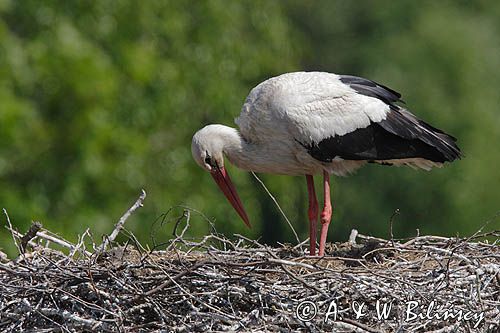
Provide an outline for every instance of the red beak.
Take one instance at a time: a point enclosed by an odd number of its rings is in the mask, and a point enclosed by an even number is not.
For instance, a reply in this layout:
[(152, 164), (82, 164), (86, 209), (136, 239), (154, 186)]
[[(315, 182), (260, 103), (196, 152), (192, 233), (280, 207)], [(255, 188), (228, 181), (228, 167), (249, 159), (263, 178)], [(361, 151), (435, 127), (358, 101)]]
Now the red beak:
[(227, 172), (224, 167), (220, 168), (214, 168), (211, 172), (211, 174), (217, 184), (228, 200), (247, 226), (251, 228), (250, 222), (246, 212), (241, 201), (233, 184)]

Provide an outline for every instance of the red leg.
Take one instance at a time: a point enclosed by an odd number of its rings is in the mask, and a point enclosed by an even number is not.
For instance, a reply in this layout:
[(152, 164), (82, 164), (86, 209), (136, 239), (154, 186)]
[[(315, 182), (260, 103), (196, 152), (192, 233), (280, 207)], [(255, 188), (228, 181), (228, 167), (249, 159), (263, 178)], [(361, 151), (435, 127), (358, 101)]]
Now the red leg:
[(331, 219), (332, 211), (331, 199), (330, 194), (330, 176), (328, 172), (324, 171), (323, 173), (324, 179), (324, 206), (320, 216), (321, 224), (320, 247), (319, 256), (323, 256), (324, 254), (326, 241), (327, 237), (328, 229)]
[(309, 227), (310, 235), (310, 255), (314, 256), (316, 253), (316, 238), (317, 228), (318, 208), (318, 204), (315, 192), (313, 176), (311, 175), (306, 175), (309, 203), (308, 215), (310, 224), (310, 229)]

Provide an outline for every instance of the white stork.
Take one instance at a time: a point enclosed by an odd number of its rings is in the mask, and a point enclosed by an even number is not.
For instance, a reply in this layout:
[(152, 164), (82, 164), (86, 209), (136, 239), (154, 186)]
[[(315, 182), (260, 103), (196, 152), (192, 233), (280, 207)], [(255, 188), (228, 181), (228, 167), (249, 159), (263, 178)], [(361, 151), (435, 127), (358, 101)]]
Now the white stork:
[(318, 212), (318, 204), (314, 188), (313, 175), (324, 174), (324, 205), (320, 216), (321, 228), (319, 255), (324, 256), (327, 233), (332, 213), (330, 194), (330, 174), (345, 176), (367, 163), (376, 163), (384, 165), (404, 165), (427, 170), (462, 157), (453, 137), (419, 119), (397, 103), (402, 103), (400, 93), (373, 81), (359, 77), (320, 72), (295, 72), (274, 77), (259, 84), (249, 94), (242, 108), (241, 114), (235, 121), (240, 130), (217, 124), (208, 125), (196, 132), (192, 140), (192, 153), (195, 160), (201, 167), (210, 172), (215, 181), (245, 223), (250, 227), (250, 222), (239, 197), (224, 167), (224, 155), (231, 163), (244, 170), (267, 173), (306, 176), (309, 201), (308, 215), (310, 223), (310, 254), (315, 256)]

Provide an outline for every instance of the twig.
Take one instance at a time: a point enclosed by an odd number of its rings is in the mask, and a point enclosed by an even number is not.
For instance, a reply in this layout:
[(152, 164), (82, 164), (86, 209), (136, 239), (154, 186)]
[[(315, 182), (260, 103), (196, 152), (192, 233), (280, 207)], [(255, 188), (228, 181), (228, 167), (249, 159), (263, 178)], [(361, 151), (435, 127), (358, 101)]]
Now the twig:
[[(16, 260), (0, 263), (0, 331), (113, 331), (126, 332), (162, 330), (166, 327), (179, 332), (210, 331), (306, 331), (391, 332), (403, 329), (410, 332), (430, 331), (453, 332), (477, 331), (496, 331), (500, 317), (500, 303), (498, 295), (500, 249), (496, 239), (490, 243), (470, 242), (470, 238), (455, 238), (424, 236), (411, 239), (397, 239), (387, 240), (359, 235), (357, 246), (341, 243), (336, 248), (336, 256), (321, 258), (304, 255), (287, 245), (269, 246), (240, 235), (229, 239), (214, 232), (197, 239), (186, 237), (179, 224), (173, 246), (166, 250), (143, 253), (132, 246), (124, 246), (99, 257), (73, 255), (85, 250), (86, 237), (93, 237), (87, 229), (75, 246), (44, 229), (39, 230), (36, 237), (42, 234), (53, 244), (58, 241), (73, 250), (64, 252), (56, 248), (48, 251), (32, 240), (26, 243), (34, 247)], [(425, 316), (413, 321), (401, 322), (409, 300), (426, 307), (434, 300), (436, 313), (442, 308), (459, 311), (472, 320), (450, 318), (446, 321)], [(301, 320), (296, 312), (304, 301), (313, 302), (319, 311), (316, 317), (307, 322)], [(377, 320), (378, 303), (394, 304), (387, 319)], [(325, 318), (333, 301), (338, 307), (338, 316)], [(364, 304), (363, 316), (359, 317), (353, 307), (354, 301)], [(19, 240), (22, 235), (10, 228), (15, 240)], [(492, 238), (500, 236), (498, 230), (487, 234)], [(353, 230), (350, 241), (355, 239)]]
[(284, 265), (281, 265), (282, 269), (292, 278), (300, 282), (306, 287), (310, 289), (314, 290), (320, 294), (326, 297), (328, 297), (328, 294), (323, 290), (309, 283), (304, 279), (296, 274), (293, 273), (289, 268)]
[(20, 248), (24, 254), (29, 241), (35, 237), (36, 237), (37, 232), (42, 228), (42, 224), (40, 222), (36, 221), (34, 222), (33, 222), (29, 229), (24, 236), (21, 237), (21, 241)]
[[(175, 247), (178, 242), (184, 243), (185, 245), (184, 237), (185, 233), (186, 233), (190, 226), (190, 210), (186, 209), (185, 209), (182, 214), (176, 221), (173, 231), (173, 235), (176, 236), (175, 239), (169, 241), (170, 243), (168, 247), (167, 246), (167, 251), (170, 250), (174, 247)], [(179, 235), (177, 235), (177, 228), (184, 217), (186, 220), (186, 222), (184, 227)]]
[(43, 308), (41, 309), (35, 310), (47, 316), (58, 316), (66, 320), (72, 321), (80, 325), (88, 328), (92, 328), (92, 330), (99, 328), (102, 324), (102, 322), (91, 319), (82, 318), (78, 316), (67, 311), (63, 310), (48, 309)]
[(471, 260), (463, 255), (457, 254), (450, 250), (442, 248), (438, 248), (433, 246), (424, 245), (423, 248), (426, 249), (433, 250), (433, 251), (445, 253), (453, 257), (459, 258), (460, 259), (466, 262), (471, 265), (476, 266)]
[[(190, 224), (190, 211), (188, 210), (184, 210), (182, 216), (179, 218), (178, 218), (174, 227), (173, 234), (173, 236), (176, 236), (176, 238), (183, 238), (185, 234), (189, 228)], [(180, 223), (185, 217), (186, 221), (186, 224), (182, 231), (180, 235), (177, 235), (176, 232), (177, 228)]]
[(484, 222), (482, 226), (472, 235), (466, 239), (467, 242), (478, 237), (483, 231), (485, 227), (489, 225), (489, 224), (497, 219), (500, 215), (500, 211), (497, 211), (494, 216), (491, 217), (491, 218)]
[(343, 318), (341, 321), (352, 325), (357, 327), (365, 331), (373, 333), (381, 333), (381, 331), (368, 326), (361, 323), (357, 321), (347, 318)]
[(20, 245), (19, 245), (15, 235), (14, 234), (14, 230), (11, 223), (9, 216), (6, 209), (4, 207), (3, 210), (4, 214), (6, 217), (9, 230), (10, 231), (15, 245), (17, 249), (19, 254), (23, 254), (23, 250), (22, 252), (21, 249)]
[(86, 235), (90, 237), (90, 231), (88, 227), (83, 234), (79, 237), (79, 241), (71, 251), (69, 255), (68, 256), (72, 258), (83, 246), (84, 250), (81, 252), (85, 252), (85, 238)]
[(236, 317), (229, 314), (207, 303), (196, 297), (192, 294), (188, 292), (174, 280), (169, 276), (169, 277), (173, 283), (174, 284), (191, 298), (196, 301), (200, 303), (206, 307), (216, 312), (217, 313), (221, 314), (221, 315), (230, 319), (237, 319)]
[(293, 247), (293, 249), (297, 249), (300, 248), (302, 252), (303, 245), (304, 247), (309, 241), (309, 237), (305, 239), (305, 240), (298, 244)]
[(209, 263), (210, 262), (203, 261), (205, 262), (200, 262), (193, 265), (192, 266), (173, 277), (169, 277), (170, 280), (165, 282), (151, 290), (147, 291), (149, 292), (144, 293), (144, 295), (149, 296), (157, 292), (174, 284), (174, 282), (175, 282), (180, 279), (184, 276), (196, 270), (196, 269)]
[[(69, 249), (72, 251), (75, 249), (75, 245), (61, 238), (48, 234), (44, 231), (38, 231), (35, 236), (49, 241), (52, 242)], [(10, 229), (13, 234), (17, 237), (21, 238), (23, 235), (16, 231), (12, 229)], [(87, 251), (83, 251), (84, 255), (90, 256), (93, 254)], [(31, 245), (32, 241), (27, 242)]]
[(268, 260), (269, 262), (276, 263), (282, 265), (292, 266), (305, 268), (310, 270), (314, 270), (315, 268), (314, 266), (300, 262), (296, 262), (282, 259), (273, 258), (269, 258)]
[(400, 211), (400, 210), (398, 207), (393, 213), (391, 216), (390, 221), (390, 239), (392, 243), (392, 244), (394, 248), (394, 243), (393, 226), (393, 221), (396, 215), (399, 215)]
[(356, 244), (356, 238), (358, 235), (358, 230), (356, 229), (352, 229), (349, 237), (348, 242), (352, 244)]
[(418, 242), (424, 242), (440, 240), (441, 241), (445, 241), (449, 240), (449, 238), (437, 236), (418, 236), (416, 237), (411, 239), (405, 243), (402, 244), (401, 247), (408, 247), (408, 246)]
[(112, 232), (109, 236), (105, 238), (102, 244), (98, 250), (98, 252), (102, 252), (108, 247), (111, 242), (113, 242), (120, 232), (124, 225), (126, 221), (130, 216), (133, 213), (139, 208), (143, 206), (143, 202), (146, 196), (146, 192), (143, 188), (139, 197), (136, 201), (125, 213), (119, 220), (116, 224)]
[(297, 244), (301, 244), (299, 237), (290, 221), (275, 198), (270, 192), (265, 185), (256, 174), (252, 171), (251, 173), (262, 186), (273, 201), (284, 218), (292, 231), (296, 239), (297, 243)]

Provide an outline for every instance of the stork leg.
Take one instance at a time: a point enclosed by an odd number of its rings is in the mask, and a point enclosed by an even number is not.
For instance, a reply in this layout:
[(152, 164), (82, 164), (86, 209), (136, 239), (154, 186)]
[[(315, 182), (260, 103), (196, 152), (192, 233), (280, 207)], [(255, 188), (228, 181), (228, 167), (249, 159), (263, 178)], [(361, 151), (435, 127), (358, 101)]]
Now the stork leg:
[(329, 225), (331, 221), (332, 209), (330, 193), (330, 177), (329, 172), (323, 171), (324, 181), (324, 206), (320, 216), (321, 224), (320, 247), (319, 252), (319, 256), (323, 256), (324, 254), (328, 230)]
[(308, 215), (310, 224), (309, 228), (310, 236), (310, 255), (314, 256), (316, 253), (316, 236), (317, 230), (318, 208), (318, 204), (315, 192), (314, 184), (314, 180), (312, 175), (306, 175), (307, 182), (307, 186), (309, 202)]

